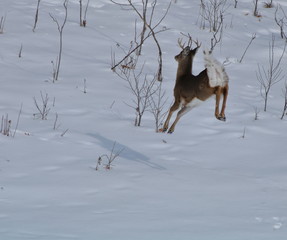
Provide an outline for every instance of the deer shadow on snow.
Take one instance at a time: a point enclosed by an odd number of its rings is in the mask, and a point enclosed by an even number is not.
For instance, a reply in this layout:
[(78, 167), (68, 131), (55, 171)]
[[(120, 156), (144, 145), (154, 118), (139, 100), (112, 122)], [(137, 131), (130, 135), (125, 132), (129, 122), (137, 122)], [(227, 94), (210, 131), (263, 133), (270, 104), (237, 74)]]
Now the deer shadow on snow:
[(115, 153), (120, 152), (119, 157), (122, 158), (132, 161), (134, 161), (148, 166), (155, 169), (160, 170), (165, 170), (166, 168), (158, 164), (151, 162), (149, 157), (139, 152), (134, 150), (127, 146), (115, 141), (109, 139), (97, 133), (91, 134), (93, 133), (88, 133), (88, 135), (98, 140), (97, 144), (102, 147), (106, 149), (108, 155), (112, 150), (113, 148), (114, 152)]

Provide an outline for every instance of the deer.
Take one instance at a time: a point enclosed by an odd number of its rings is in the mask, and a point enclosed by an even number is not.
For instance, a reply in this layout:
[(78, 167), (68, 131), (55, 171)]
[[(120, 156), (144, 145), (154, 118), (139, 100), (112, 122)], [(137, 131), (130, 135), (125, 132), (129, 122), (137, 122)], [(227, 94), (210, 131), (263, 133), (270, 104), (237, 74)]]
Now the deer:
[[(175, 59), (178, 63), (178, 65), (174, 90), (174, 102), (170, 109), (162, 130), (164, 132), (173, 133), (176, 125), (182, 116), (184, 115), (196, 106), (201, 102), (205, 101), (214, 95), (216, 100), (215, 107), (215, 117), (219, 120), (226, 121), (225, 111), (228, 93), (228, 85), (229, 79), (222, 64), (220, 64), (217, 60), (213, 58), (211, 51), (203, 51), (204, 55), (205, 65), (206, 68), (196, 76), (192, 74), (193, 59), (201, 45), (198, 41), (193, 41), (189, 34), (189, 40), (187, 45), (185, 48), (185, 44), (182, 44), (182, 39), (178, 39), (178, 45), (182, 50), (179, 54), (175, 56)], [(176, 118), (169, 129), (169, 123), (173, 113), (180, 108), (181, 107), (177, 114)], [(220, 99), (223, 94), (223, 100), (221, 109), (219, 112)], [(196, 43), (196, 47), (192, 50), (192, 42)]]

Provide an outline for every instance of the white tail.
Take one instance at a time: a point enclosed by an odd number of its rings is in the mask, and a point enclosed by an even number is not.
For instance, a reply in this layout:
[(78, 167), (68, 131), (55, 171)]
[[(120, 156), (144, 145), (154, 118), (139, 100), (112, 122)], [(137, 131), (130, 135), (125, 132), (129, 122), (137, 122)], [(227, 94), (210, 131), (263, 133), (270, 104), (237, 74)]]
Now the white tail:
[(223, 65), (213, 57), (211, 51), (203, 51), (204, 55), (205, 67), (206, 67), (209, 80), (209, 83), (211, 87), (215, 87), (218, 86), (223, 87), (227, 85), (229, 80), (229, 79), (226, 73)]

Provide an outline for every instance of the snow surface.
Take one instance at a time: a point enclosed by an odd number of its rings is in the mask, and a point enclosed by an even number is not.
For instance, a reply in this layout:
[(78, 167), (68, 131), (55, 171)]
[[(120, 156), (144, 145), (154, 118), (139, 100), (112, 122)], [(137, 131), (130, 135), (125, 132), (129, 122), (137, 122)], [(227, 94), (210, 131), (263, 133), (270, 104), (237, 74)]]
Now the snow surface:
[[(263, 100), (260, 95), (260, 87), (256, 78), (257, 64), (268, 65), (268, 45), (273, 33), (276, 39), (276, 53), (280, 54), (284, 44), (274, 20), (275, 8), (266, 9), (259, 5), (260, 19), (252, 16), (253, 0), (240, 0), (237, 9), (232, 8), (234, 1), (228, 1), (230, 6), (225, 17), (224, 37), (221, 45), (216, 46), (213, 55), (222, 62), (228, 59), (226, 70), (229, 76), (230, 90), (226, 109), (227, 122), (220, 122), (214, 116), (214, 99), (206, 102), (183, 117), (172, 135), (155, 133), (154, 120), (150, 113), (145, 113), (141, 127), (134, 127), (134, 110), (128, 106), (132, 99), (132, 95), (125, 82), (110, 70), (111, 49), (116, 52), (117, 61), (123, 54), (116, 46), (117, 42), (127, 50), (134, 34), (135, 12), (124, 10), (107, 0), (91, 0), (88, 12), (86, 29), (79, 26), (79, 0), (70, 0), (68, 7), (68, 20), (63, 33), (64, 46), (60, 77), (56, 83), (52, 82), (52, 62), (57, 58), (59, 34), (49, 12), (61, 22), (65, 13), (60, 0), (41, 0), (38, 27), (32, 32), (37, 0), (0, 0), (0, 16), (6, 16), (4, 33), (0, 35), (0, 116), (8, 114), (14, 132), (21, 103), (23, 107), (15, 137), (0, 135), (0, 240), (71, 240), (75, 239), (135, 240), (282, 240), (287, 239), (287, 162), (286, 158), (287, 118), (280, 120), (284, 101), (282, 95), (283, 81), (273, 86), (270, 93), (267, 112), (263, 112)], [(209, 47), (210, 37), (208, 30), (201, 30), (198, 23), (199, 1), (179, 0), (172, 2), (171, 9), (160, 27), (171, 28), (158, 36), (163, 52), (163, 87), (168, 98), (165, 110), (173, 103), (172, 95), (177, 65), (173, 57), (180, 52), (177, 42), (181, 32), (189, 33), (203, 43), (195, 58), (193, 66), (195, 74), (204, 69), (202, 49)], [(146, 62), (145, 72), (153, 75), (157, 61), (155, 45), (151, 38), (145, 43), (142, 57)], [(40, 92), (49, 96), (50, 111), (47, 120), (39, 120), (33, 98), (40, 100)], [(106, 170), (102, 165), (97, 172), (95, 168), (99, 156), (110, 153), (115, 141), (115, 151), (123, 150), (112, 164), (112, 170)], [(159, 19), (167, 8), (168, 1), (159, 1), (155, 14)], [(254, 33), (256, 37), (242, 62), (238, 62)], [(56, 113), (58, 114), (57, 130), (53, 130)], [(254, 120), (255, 108), (259, 109), (258, 120)], [(287, 66), (286, 52), (281, 66)], [(278, 1), (287, 10), (286, 0)], [(22, 44), (22, 58), (17, 57)], [(86, 93), (84, 93), (84, 79), (86, 79)]]

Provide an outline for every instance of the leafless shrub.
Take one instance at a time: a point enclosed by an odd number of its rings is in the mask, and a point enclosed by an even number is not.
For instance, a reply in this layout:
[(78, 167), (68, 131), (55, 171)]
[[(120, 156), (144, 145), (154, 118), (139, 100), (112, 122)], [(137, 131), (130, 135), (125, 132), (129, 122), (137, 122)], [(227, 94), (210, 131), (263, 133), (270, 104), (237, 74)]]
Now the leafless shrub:
[(285, 42), (284, 48), (282, 51), (281, 55), (277, 61), (276, 62), (275, 56), (276, 56), (274, 52), (275, 44), (275, 38), (273, 34), (272, 37), (271, 42), (269, 42), (269, 52), (268, 63), (267, 67), (258, 65), (258, 71), (256, 72), (257, 78), (258, 81), (260, 85), (261, 95), (264, 100), (264, 111), (268, 110), (267, 109), (267, 105), (268, 97), (271, 87), (283, 79), (282, 73), (281, 62), (285, 52), (287, 42)]
[(209, 29), (212, 35), (211, 40), (211, 50), (213, 50), (216, 45), (222, 40), (223, 32), (223, 25), (224, 21), (225, 13), (228, 7), (226, 4), (227, 0), (201, 0), (200, 9), (200, 13), (201, 19), (200, 28), (205, 29), (206, 24)]
[(104, 154), (98, 157), (97, 164), (95, 170), (99, 170), (99, 166), (103, 164), (103, 160), (105, 159), (108, 161), (104, 164), (104, 168), (107, 170), (109, 170), (111, 169), (111, 165), (114, 160), (118, 157), (119, 157), (122, 152), (125, 149), (123, 148), (115, 152), (116, 142), (114, 142), (114, 143), (111, 150), (109, 156), (108, 154)]
[(0, 133), (6, 136), (10, 136), (11, 134), (11, 129), (10, 131), (12, 121), (9, 118), (7, 113), (6, 116), (2, 115), (1, 124), (1, 126)]
[(278, 26), (279, 26), (280, 30), (280, 34), (281, 38), (286, 40), (287, 42), (287, 36), (285, 32), (285, 27), (287, 27), (287, 16), (281, 5), (279, 5), (276, 7), (275, 16), (275, 21)]
[(34, 33), (37, 25), (39, 13), (39, 9), (41, 0), (38, 0), (37, 5), (36, 11), (35, 14), (34, 24), (33, 29), (33, 31)]
[[(157, 80), (156, 76), (151, 77), (143, 73), (144, 63), (140, 69), (132, 68), (126, 67), (122, 68), (120, 72), (116, 72), (119, 77), (126, 81), (128, 88), (131, 92), (133, 96), (132, 102), (131, 104), (127, 103), (127, 105), (134, 109), (136, 114), (135, 122), (135, 126), (141, 126), (142, 118), (144, 114), (148, 109), (151, 101), (151, 96), (156, 93), (155, 84)], [(138, 58), (135, 58), (131, 64), (135, 66), (137, 65)]]
[(213, 50), (217, 44), (221, 42), (223, 34), (223, 15), (221, 15), (221, 17), (220, 24), (219, 24), (217, 29), (215, 30), (217, 31), (213, 31), (212, 34), (211, 42), (211, 46), (210, 50), (213, 51)]
[[(158, 61), (157, 80), (162, 82), (162, 52), (161, 47), (158, 40), (156, 36), (159, 32), (168, 30), (165, 27), (160, 30), (156, 30), (162, 22), (166, 16), (169, 10), (171, 5), (171, 0), (169, 3), (166, 11), (162, 17), (155, 23), (153, 21), (154, 17), (155, 9), (157, 5), (157, 0), (154, 0), (151, 5), (148, 18), (148, 0), (141, 0), (141, 7), (136, 6), (131, 0), (125, 0), (128, 2), (125, 4), (110, 0), (114, 3), (124, 8), (132, 9), (136, 14), (142, 22), (142, 28), (140, 32), (140, 41), (135, 40), (136, 46), (131, 50), (128, 53), (124, 58), (112, 67), (112, 71), (116, 67), (120, 65), (128, 56), (136, 51), (139, 56), (142, 50), (143, 42), (150, 37), (152, 37), (158, 49)], [(137, 39), (138, 35), (134, 37)], [(136, 34), (137, 35), (137, 31), (135, 30)], [(148, 32), (146, 31), (148, 28)]]
[[(55, 69), (53, 66), (53, 82), (57, 81), (59, 76), (61, 60), (62, 55), (63, 41), (63, 31), (67, 20), (68, 10), (67, 6), (68, 4), (68, 0), (65, 0), (63, 4), (65, 11), (65, 16), (63, 21), (61, 25), (60, 25), (58, 21), (53, 15), (49, 14), (52, 19), (56, 24), (58, 29), (59, 35), (59, 51), (58, 56), (56, 62)], [(53, 62), (52, 60), (52, 64), (54, 64)]]
[(88, 8), (90, 0), (88, 0), (86, 5), (84, 14), (84, 18), (81, 16), (83, 15), (82, 10), (83, 12), (82, 0), (79, 0), (80, 6), (80, 26), (86, 27), (87, 21), (86, 19), (87, 13)]
[(225, 12), (226, 11), (228, 7), (226, 5), (227, 0), (201, 0), (201, 6), (202, 10), (201, 15), (202, 13), (202, 17), (208, 24), (208, 25), (210, 32), (214, 32), (218, 31), (218, 30), (222, 24), (223, 19)]
[(40, 104), (34, 96), (33, 100), (34, 98), (34, 103), (38, 111), (38, 113), (33, 115), (36, 116), (34, 117), (38, 116), (43, 120), (47, 120), (47, 117), (50, 111), (50, 108), (48, 104), (49, 100), (48, 94), (46, 92), (45, 97), (41, 91), (40, 93), (41, 97), (41, 101)]
[(0, 34), (3, 34), (4, 32), (4, 28), (5, 24), (6, 16), (2, 16), (0, 20)]
[(287, 81), (285, 81), (284, 88), (282, 90), (284, 101), (283, 111), (282, 112), (281, 119), (282, 121), (285, 115), (286, 115), (287, 105)]
[(164, 113), (163, 109), (166, 103), (167, 99), (165, 96), (165, 91), (162, 90), (162, 84), (161, 81), (159, 85), (158, 85), (156, 90), (154, 94), (151, 95), (149, 100), (150, 102), (150, 112), (153, 114), (155, 122), (155, 131), (158, 133), (167, 112), (166, 110)]
[(255, 32), (252, 36), (252, 37), (244, 52), (240, 60), (239, 59), (239, 63), (241, 63), (248, 49), (253, 41), (256, 37), (256, 33)]

